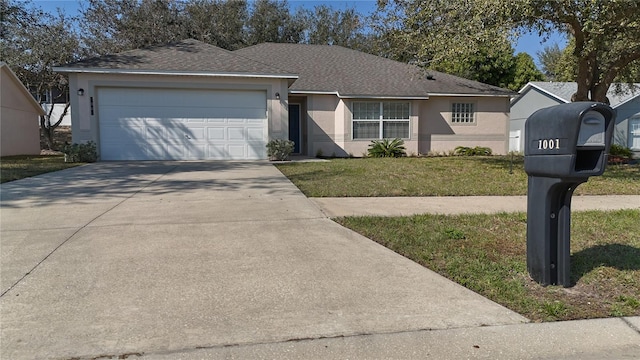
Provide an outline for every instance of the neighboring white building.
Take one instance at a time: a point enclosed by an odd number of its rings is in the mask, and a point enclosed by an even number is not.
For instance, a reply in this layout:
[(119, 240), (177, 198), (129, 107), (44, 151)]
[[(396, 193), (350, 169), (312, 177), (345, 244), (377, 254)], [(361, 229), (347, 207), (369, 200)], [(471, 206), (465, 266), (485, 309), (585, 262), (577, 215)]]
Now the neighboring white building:
[[(54, 109), (51, 115), (51, 122), (54, 123), (59, 119), (59, 117), (63, 112), (66, 104), (62, 103), (53, 104)], [(70, 107), (59, 126), (71, 126), (71, 108)], [(48, 115), (51, 104), (47, 103), (43, 103), (41, 106), (45, 111)], [(38, 122), (39, 125), (39, 119)]]

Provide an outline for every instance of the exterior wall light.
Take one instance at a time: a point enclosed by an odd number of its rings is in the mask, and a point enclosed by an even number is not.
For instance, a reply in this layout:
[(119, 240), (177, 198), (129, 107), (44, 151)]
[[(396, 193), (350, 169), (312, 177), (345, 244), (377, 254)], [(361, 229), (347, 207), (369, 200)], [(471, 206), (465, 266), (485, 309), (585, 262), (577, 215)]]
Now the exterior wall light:
[(77, 95), (80, 96), (84, 96), (84, 90), (85, 89), (81, 88), (77, 90)]
[(281, 93), (277, 92), (275, 94), (276, 99), (280, 100), (278, 99), (280, 99), (280, 94)]

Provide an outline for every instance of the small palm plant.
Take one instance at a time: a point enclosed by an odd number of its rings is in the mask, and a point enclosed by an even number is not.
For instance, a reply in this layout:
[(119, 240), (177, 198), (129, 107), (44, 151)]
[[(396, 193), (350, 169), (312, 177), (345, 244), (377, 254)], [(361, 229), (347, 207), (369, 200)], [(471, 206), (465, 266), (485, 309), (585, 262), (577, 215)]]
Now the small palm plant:
[(369, 145), (368, 154), (371, 157), (379, 158), (382, 157), (399, 157), (406, 156), (406, 153), (403, 140), (398, 138), (393, 139), (373, 140), (371, 144)]

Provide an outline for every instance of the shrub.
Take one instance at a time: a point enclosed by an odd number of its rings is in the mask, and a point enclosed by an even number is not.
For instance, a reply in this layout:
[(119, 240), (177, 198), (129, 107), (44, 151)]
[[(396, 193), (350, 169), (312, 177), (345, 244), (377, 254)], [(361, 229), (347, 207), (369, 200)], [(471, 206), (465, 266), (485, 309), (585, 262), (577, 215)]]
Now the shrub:
[(64, 161), (70, 163), (79, 162), (83, 162), (88, 163), (97, 161), (97, 150), (95, 142), (91, 141), (83, 144), (79, 144), (75, 143), (73, 144), (65, 143), (62, 150), (64, 154)]
[(633, 153), (631, 149), (617, 144), (612, 144), (610, 148), (609, 155), (622, 157), (625, 158), (631, 158)]
[(373, 140), (369, 147), (368, 152), (368, 156), (376, 158), (385, 157), (399, 157), (406, 156), (404, 141), (401, 139), (397, 138), (392, 140), (388, 139), (380, 140)]
[(294, 142), (290, 140), (279, 139), (275, 139), (268, 142), (266, 146), (267, 148), (267, 154), (270, 160), (284, 161), (287, 160), (294, 148)]
[(492, 151), (490, 148), (477, 146), (472, 148), (471, 147), (457, 146), (454, 151), (454, 155), (463, 156), (485, 156), (492, 155)]

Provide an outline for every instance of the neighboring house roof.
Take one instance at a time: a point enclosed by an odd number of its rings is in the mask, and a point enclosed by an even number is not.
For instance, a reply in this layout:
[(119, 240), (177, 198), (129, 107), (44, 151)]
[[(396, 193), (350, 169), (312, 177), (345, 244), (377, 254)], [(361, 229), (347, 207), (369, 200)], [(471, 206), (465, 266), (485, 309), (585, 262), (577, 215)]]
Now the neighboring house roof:
[(290, 93), (331, 93), (343, 97), (391, 97), (424, 98), (441, 95), (511, 96), (515, 93), (509, 90), (430, 70), (426, 72), (419, 67), (338, 46), (272, 43), (264, 43), (234, 51), (235, 53), (280, 67), (285, 68), (299, 75), (299, 79), (290, 87)]
[[(37, 101), (36, 101), (28, 90), (6, 63), (0, 61), (0, 72), (3, 79), (8, 79), (14, 82), (19, 91), (23, 94), (25, 98), (33, 107), (36, 113), (40, 115), (44, 115), (46, 114), (44, 110)], [(2, 106), (7, 106), (7, 104), (2, 104)]]
[(294, 79), (298, 76), (274, 66), (253, 60), (232, 52), (192, 39), (188, 39), (176, 43), (127, 51), (121, 53), (88, 59), (54, 68), (55, 71), (62, 72), (122, 73), (188, 75), (260, 77), (273, 77)]
[[(523, 94), (529, 89), (534, 88), (554, 98), (562, 103), (569, 103), (573, 94), (577, 91), (577, 82), (528, 82), (518, 93)], [(640, 95), (640, 83), (637, 83), (630, 86), (626, 84), (612, 84), (607, 93), (607, 96), (610, 102), (611, 108), (616, 108)], [(512, 102), (512, 104), (518, 101), (520, 97), (516, 97)]]

